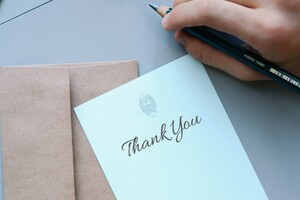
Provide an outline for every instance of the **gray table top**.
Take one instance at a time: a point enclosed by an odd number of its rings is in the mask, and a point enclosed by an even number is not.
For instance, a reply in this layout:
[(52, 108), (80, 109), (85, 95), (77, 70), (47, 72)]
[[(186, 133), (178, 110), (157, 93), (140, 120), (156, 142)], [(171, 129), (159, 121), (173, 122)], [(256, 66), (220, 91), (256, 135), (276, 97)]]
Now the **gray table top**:
[(28, 12), (48, 2), (53, 1), (51, 0), (32, 0), (28, 1), (10, 0), (0, 0), (0, 24), (6, 23), (7, 22), (17, 17), (19, 17), (23, 14)]
[[(0, 65), (16, 65), (83, 62), (121, 60), (137, 59), (139, 63), (139, 73), (142, 75), (185, 54), (185, 50), (173, 40), (172, 33), (163, 30), (160, 25), (160, 17), (150, 9), (147, 2), (136, 0), (129, 1), (121, 0), (92, 0), (88, 1), (80, 0), (55, 0), (22, 16), (0, 26)], [(247, 153), (260, 180), (270, 200), (298, 200), (300, 196), (300, 112), (300, 96), (272, 82), (245, 82), (237, 80), (220, 71), (209, 67), (205, 67)], [(169, 0), (154, 1), (152, 3), (171, 5)], [(8, 14), (14, 7), (4, 6)], [(33, 8), (38, 0), (31, 0)]]

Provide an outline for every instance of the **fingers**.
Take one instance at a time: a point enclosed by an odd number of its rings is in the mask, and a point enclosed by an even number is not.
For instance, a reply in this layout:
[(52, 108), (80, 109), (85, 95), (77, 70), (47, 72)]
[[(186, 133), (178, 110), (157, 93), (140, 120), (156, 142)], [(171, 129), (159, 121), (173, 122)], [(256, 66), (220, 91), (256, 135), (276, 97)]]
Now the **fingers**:
[(262, 0), (226, 0), (243, 6), (250, 8), (257, 8), (260, 4), (261, 2), (260, 1)]
[(174, 0), (173, 5), (173, 7), (175, 7), (180, 4), (183, 3), (188, 2), (193, 0)]
[(259, 21), (256, 16), (252, 9), (227, 1), (221, 0), (196, 0), (192, 1), (189, 1), (179, 4), (167, 15), (165, 17), (162, 22), (163, 27), (168, 30), (178, 30), (184, 27), (198, 26), (205, 25), (216, 29), (236, 36), (250, 44), (253, 39), (259, 35), (258, 30), (254, 27), (258, 27), (255, 23)]
[[(251, 8), (255, 8), (259, 6), (261, 4), (261, 0), (227, 0), (225, 1), (229, 1), (233, 3), (234, 3), (247, 7)], [(191, 1), (193, 0), (174, 0), (173, 5), (173, 7), (177, 6), (177, 5)]]
[(204, 43), (197, 39), (182, 31), (177, 31), (174, 36), (177, 41), (183, 45), (188, 53), (192, 55), (195, 59), (199, 60), (206, 64), (219, 69), (241, 80), (245, 80), (249, 81), (256, 80), (268, 80), (268, 78), (236, 60), (223, 53)]

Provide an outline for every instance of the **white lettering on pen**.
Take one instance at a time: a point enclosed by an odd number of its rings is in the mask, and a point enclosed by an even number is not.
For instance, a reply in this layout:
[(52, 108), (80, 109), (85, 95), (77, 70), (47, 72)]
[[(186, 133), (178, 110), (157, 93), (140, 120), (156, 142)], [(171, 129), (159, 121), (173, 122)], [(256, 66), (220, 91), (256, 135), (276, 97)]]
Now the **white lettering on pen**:
[(261, 62), (256, 60), (256, 64), (262, 67), (265, 67), (265, 64)]
[(244, 54), (244, 57), (253, 62), (255, 62), (255, 59), (247, 54)]
[(300, 88), (300, 82), (290, 77), (285, 74), (284, 74), (273, 68), (271, 68), (270, 71), (272, 73), (286, 81), (290, 83), (299, 88)]
[(252, 62), (255, 63), (259, 66), (261, 67), (265, 67), (265, 64), (260, 61), (259, 61), (252, 57), (247, 54), (243, 54), (245, 55), (243, 56)]

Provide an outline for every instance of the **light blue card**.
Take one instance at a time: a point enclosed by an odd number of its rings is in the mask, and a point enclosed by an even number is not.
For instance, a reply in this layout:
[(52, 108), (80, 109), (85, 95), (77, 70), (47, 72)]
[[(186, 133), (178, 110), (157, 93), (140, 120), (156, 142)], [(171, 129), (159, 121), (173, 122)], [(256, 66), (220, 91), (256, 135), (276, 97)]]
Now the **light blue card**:
[(101, 165), (115, 195), (118, 200), (254, 200), (267, 200), (266, 195), (226, 113), (202, 64), (194, 60), (187, 55), (124, 85), (75, 108), (76, 114)]

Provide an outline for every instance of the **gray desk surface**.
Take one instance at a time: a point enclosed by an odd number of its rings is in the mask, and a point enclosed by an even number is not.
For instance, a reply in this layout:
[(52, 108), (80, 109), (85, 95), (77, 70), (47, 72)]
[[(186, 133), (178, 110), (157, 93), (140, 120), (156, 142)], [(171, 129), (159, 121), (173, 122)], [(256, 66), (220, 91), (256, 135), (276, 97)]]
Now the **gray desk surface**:
[[(14, 65), (81, 62), (138, 59), (140, 76), (185, 54), (184, 50), (173, 40), (172, 33), (162, 30), (160, 26), (160, 18), (148, 6), (148, 2), (137, 0), (128, 1), (122, 0), (92, 0), (88, 1), (80, 0), (54, 0), (54, 1), (10, 22), (0, 26), (0, 65)], [(206, 67), (209, 75), (248, 155), (267, 194), (271, 200), (295, 200), (300, 198), (300, 102), (300, 96), (293, 93), (272, 82), (243, 82), (235, 79), (217, 70)], [(153, 3), (171, 5), (170, 1), (165, 0), (161, 1), (153, 0)], [(13, 5), (4, 9), (13, 9)]]
[(32, 0), (28, 1), (10, 0), (0, 0), (0, 24), (7, 22), (12, 19), (23, 14), (24, 13), (32, 9), (37, 7), (42, 4), (50, 0)]

